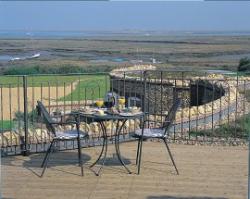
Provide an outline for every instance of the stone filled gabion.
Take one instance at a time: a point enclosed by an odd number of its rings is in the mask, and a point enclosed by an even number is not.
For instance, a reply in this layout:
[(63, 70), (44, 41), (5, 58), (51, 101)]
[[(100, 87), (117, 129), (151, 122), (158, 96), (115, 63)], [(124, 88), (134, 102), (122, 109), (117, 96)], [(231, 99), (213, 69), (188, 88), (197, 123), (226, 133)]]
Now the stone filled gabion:
[[(182, 99), (182, 108), (194, 106), (200, 105), (216, 100), (221, 97), (225, 95), (224, 88), (220, 85), (215, 84), (211, 81), (204, 80), (204, 79), (195, 77), (192, 79), (174, 79), (170, 77), (164, 77), (160, 79), (156, 77), (152, 78), (147, 78), (144, 82), (144, 75), (143, 71), (137, 72), (139, 71), (132, 72), (130, 71), (127, 73), (123, 71), (116, 70), (111, 73), (111, 90), (117, 93), (122, 96), (124, 95), (127, 99), (132, 96), (133, 97), (138, 97), (141, 101), (137, 105), (142, 107), (151, 114), (166, 114), (169, 110), (172, 105), (176, 95)], [(149, 75), (152, 71), (148, 71)]]
[[(144, 90), (144, 86), (145, 86), (140, 79), (131, 79), (125, 80), (115, 76), (111, 76), (112, 87), (111, 89), (115, 92), (122, 96), (125, 94), (125, 96), (128, 100), (129, 97), (136, 97), (140, 99), (142, 101), (139, 101), (137, 105), (145, 108), (144, 112), (145, 111), (149, 112), (151, 114), (160, 114), (165, 112), (169, 110), (169, 109), (173, 103), (173, 101), (175, 94), (180, 94), (178, 95), (184, 94), (187, 99), (186, 103), (189, 99), (189, 95), (188, 92), (183, 91), (179, 90), (177, 91), (173, 86), (171, 83), (165, 83), (161, 85), (151, 82), (147, 82), (145, 92)], [(185, 92), (186, 93), (181, 93), (181, 92)], [(144, 102), (144, 98), (145, 96), (145, 100)], [(145, 105), (144, 107), (144, 103), (145, 101)]]

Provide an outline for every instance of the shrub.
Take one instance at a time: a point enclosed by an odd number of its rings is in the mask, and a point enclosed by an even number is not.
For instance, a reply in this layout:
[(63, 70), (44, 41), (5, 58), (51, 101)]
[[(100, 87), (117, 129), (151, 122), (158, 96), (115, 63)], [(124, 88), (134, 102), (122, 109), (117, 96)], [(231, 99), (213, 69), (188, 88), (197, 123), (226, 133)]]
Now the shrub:
[[(38, 115), (36, 109), (35, 109), (31, 111), (30, 111), (27, 116), (29, 121), (32, 122), (37, 120), (38, 119)], [(20, 111), (17, 111), (15, 114), (15, 120), (18, 121), (24, 121), (24, 113)]]
[(59, 74), (78, 73), (82, 73), (101, 72), (110, 72), (113, 68), (113, 67), (108, 65), (92, 66), (74, 66), (70, 65), (52, 66), (40, 66), (34, 65), (36, 66), (22, 66), (16, 67), (18, 66), (8, 68), (2, 73), (5, 75), (20, 75), (39, 74)]
[(247, 57), (243, 57), (245, 58), (240, 59), (238, 69), (238, 71), (250, 71), (250, 59)]

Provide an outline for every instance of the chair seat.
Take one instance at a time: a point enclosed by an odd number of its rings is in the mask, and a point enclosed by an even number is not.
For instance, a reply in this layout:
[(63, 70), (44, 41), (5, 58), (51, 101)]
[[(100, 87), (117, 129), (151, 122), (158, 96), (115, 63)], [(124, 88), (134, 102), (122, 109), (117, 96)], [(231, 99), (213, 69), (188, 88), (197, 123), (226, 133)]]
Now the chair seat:
[[(144, 128), (143, 137), (146, 138), (163, 138), (165, 137), (164, 133), (165, 131), (164, 129), (156, 128)], [(142, 129), (137, 129), (132, 136), (138, 138), (142, 136)]]
[[(56, 137), (53, 139), (76, 139), (78, 136), (78, 134), (77, 130), (67, 130), (65, 131), (60, 131), (56, 132)], [(80, 138), (84, 138), (88, 136), (88, 134), (86, 132), (80, 131)]]

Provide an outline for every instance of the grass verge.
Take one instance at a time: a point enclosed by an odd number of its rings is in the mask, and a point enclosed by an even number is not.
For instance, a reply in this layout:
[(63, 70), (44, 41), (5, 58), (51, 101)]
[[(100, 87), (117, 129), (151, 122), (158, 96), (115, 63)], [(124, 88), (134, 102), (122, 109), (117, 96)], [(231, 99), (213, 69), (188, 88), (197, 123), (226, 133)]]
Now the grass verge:
[(250, 114), (249, 114), (237, 119), (235, 122), (231, 122), (230, 124), (224, 124), (219, 127), (220, 128), (215, 128), (213, 132), (212, 129), (200, 131), (190, 131), (189, 135), (192, 136), (198, 136), (217, 137), (223, 137), (225, 138), (232, 137), (244, 139), (247, 139), (249, 135), (250, 131)]

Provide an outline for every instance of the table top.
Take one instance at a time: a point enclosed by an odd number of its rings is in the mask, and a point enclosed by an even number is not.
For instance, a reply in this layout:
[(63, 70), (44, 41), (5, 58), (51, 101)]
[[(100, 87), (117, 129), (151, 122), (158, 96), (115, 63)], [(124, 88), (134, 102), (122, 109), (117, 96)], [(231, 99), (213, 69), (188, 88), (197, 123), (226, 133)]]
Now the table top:
[(132, 113), (125, 116), (126, 115), (115, 114), (105, 113), (105, 115), (95, 114), (83, 113), (85, 112), (79, 111), (72, 111), (71, 114), (75, 115), (79, 115), (80, 117), (84, 117), (89, 119), (98, 120), (117, 120), (134, 119), (141, 118), (145, 115), (144, 114), (143, 112), (140, 112), (132, 114)]

